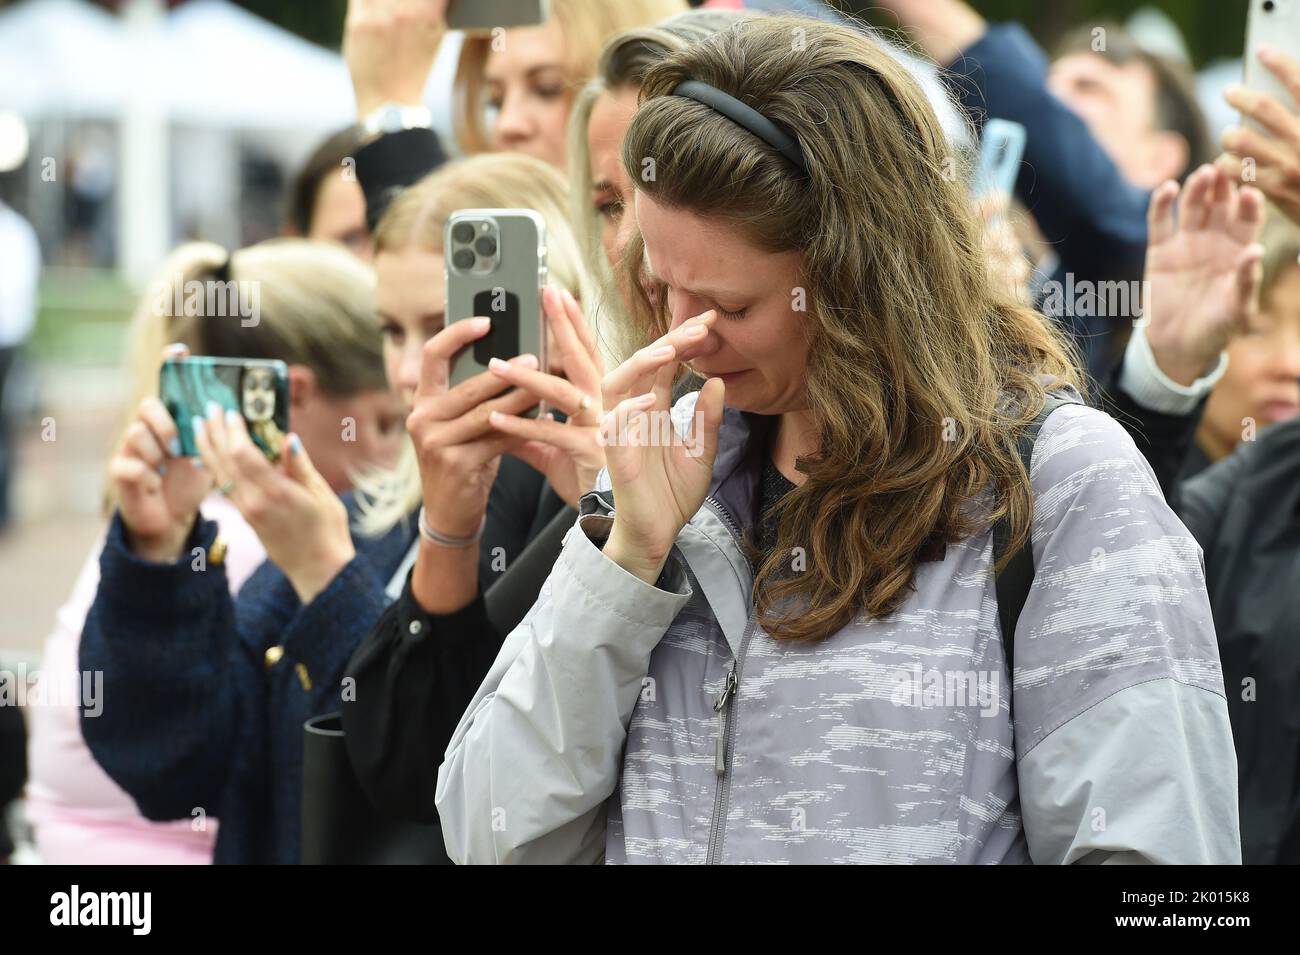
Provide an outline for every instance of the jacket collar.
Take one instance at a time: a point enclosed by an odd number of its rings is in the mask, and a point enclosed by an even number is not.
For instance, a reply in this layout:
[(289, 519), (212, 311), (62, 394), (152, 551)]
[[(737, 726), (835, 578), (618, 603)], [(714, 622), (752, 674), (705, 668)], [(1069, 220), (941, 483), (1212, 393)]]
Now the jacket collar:
[(726, 408), (720, 429), (718, 450), (716, 455), (709, 495), (724, 506), (741, 529), (749, 529), (756, 516), (759, 474), (771, 431), (776, 418), (743, 412)]

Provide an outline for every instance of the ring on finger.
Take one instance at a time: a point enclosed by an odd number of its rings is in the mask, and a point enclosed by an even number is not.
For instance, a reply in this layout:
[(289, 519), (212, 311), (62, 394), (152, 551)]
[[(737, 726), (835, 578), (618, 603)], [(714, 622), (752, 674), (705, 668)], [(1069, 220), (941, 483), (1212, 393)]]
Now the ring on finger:
[(578, 410), (578, 414), (582, 414), (591, 409), (593, 404), (593, 400), (591, 396), (587, 394), (583, 394), (579, 403)]
[(235, 484), (234, 479), (227, 479), (218, 486), (217, 491), (224, 496), (228, 496), (233, 491)]

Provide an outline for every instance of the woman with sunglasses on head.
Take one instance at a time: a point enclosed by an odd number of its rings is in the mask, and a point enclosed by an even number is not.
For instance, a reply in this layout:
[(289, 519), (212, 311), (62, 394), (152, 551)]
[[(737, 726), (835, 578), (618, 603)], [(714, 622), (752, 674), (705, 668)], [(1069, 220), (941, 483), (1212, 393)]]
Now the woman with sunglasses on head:
[[(1047, 321), (990, 286), (978, 226), (963, 186), (942, 175), (949, 147), (915, 81), (874, 44), (854, 31), (794, 18), (748, 22), (672, 56), (649, 72), (622, 153), (633, 182), (640, 246), (623, 267), (648, 269), (655, 287), (634, 313), (643, 348), (604, 378), (607, 475), (590, 495), (538, 602), (512, 634), (458, 727), (439, 773), (437, 804), (449, 853), (456, 862), (1239, 862), (1232, 742), (1199, 554), (1131, 442), (1108, 416), (1080, 404), (1078, 368)], [(675, 430), (664, 436), (671, 386), (683, 363), (708, 381), (670, 411)], [(1030, 563), (1017, 613), (999, 572)]]

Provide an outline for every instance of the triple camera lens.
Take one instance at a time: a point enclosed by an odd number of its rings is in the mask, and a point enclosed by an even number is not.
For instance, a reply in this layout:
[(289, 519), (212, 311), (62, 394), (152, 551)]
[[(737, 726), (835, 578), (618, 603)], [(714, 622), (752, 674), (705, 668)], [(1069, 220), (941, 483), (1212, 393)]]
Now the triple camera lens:
[(459, 271), (490, 270), (493, 264), (490, 260), (497, 256), (499, 247), (497, 237), (493, 234), (494, 226), (490, 220), (469, 220), (455, 223), (450, 230), (453, 247), (450, 251), (452, 266)]

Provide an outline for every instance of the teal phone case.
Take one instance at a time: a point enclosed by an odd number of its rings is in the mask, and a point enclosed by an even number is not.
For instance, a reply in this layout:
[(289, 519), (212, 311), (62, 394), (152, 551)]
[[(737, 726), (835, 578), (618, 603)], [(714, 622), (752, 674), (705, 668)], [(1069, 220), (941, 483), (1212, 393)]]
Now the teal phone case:
[(208, 405), (213, 402), (225, 410), (234, 410), (243, 416), (253, 441), (273, 460), (279, 457), (288, 428), (289, 389), (286, 363), (278, 360), (216, 358), (204, 356), (165, 359), (160, 372), (160, 399), (177, 425), (183, 456), (196, 457), (198, 453), (191, 422), (194, 417), (206, 418)]

